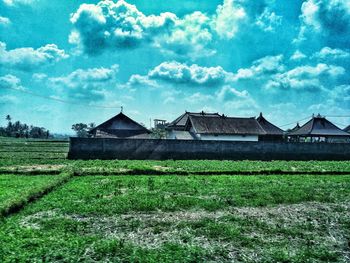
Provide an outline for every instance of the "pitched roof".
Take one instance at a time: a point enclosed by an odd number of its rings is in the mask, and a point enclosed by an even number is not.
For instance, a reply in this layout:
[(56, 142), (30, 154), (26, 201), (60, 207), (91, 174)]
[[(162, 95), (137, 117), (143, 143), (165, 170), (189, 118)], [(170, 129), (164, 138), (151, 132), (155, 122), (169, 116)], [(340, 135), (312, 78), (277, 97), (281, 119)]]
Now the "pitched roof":
[(207, 113), (203, 111), (201, 112), (188, 112), (186, 111), (185, 113), (181, 115), (168, 125), (167, 128), (174, 129), (184, 129), (187, 122), (189, 116), (205, 116), (220, 117), (220, 114), (216, 113)]
[(278, 127), (268, 121), (263, 117), (263, 116), (261, 112), (259, 116), (257, 119), (258, 122), (262, 128), (263, 128), (267, 135), (283, 135), (284, 131)]
[(344, 131), (350, 133), (350, 125), (347, 126), (347, 127), (343, 129)]
[(143, 126), (130, 118), (121, 112), (120, 113), (99, 125), (92, 129), (91, 132), (95, 130), (102, 130), (116, 135), (120, 134), (123, 138), (124, 137), (128, 135), (138, 133), (138, 134), (145, 133), (151, 133), (148, 129)]
[(342, 130), (325, 118), (319, 115), (315, 117), (314, 117), (298, 129), (298, 130), (290, 132), (288, 135), (295, 136), (350, 136), (350, 134)]
[(210, 116), (198, 116), (190, 115), (188, 119), (188, 126), (192, 126), (195, 132), (199, 134), (206, 134), (237, 135), (235, 134), (244, 135), (265, 135), (266, 133), (259, 124), (254, 117), (250, 118), (239, 118), (222, 116), (218, 117)]
[(288, 130), (288, 132), (293, 132), (299, 129), (300, 129), (301, 125), (300, 127), (299, 122), (297, 122), (296, 126), (291, 129)]

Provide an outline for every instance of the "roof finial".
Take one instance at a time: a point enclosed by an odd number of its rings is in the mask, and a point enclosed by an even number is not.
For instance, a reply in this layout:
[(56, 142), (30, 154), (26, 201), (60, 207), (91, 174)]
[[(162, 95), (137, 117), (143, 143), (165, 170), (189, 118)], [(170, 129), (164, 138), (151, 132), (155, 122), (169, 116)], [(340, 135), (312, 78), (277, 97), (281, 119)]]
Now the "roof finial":
[(123, 113), (123, 106), (121, 106), (121, 111), (119, 112)]
[(263, 115), (261, 111), (259, 115), (261, 118)]

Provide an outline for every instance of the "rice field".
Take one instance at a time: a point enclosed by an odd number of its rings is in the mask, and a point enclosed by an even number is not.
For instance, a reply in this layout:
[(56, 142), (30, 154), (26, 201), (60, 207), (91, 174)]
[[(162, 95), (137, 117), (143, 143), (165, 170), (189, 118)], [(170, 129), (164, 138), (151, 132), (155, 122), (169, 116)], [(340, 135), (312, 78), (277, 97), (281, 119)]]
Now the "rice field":
[[(1, 139), (0, 147), (0, 262), (244, 262), (350, 262), (350, 162), (311, 162), (206, 161), (130, 161), (124, 160), (98, 161), (71, 161), (64, 158), (68, 148), (67, 142), (34, 141)], [(58, 158), (50, 158), (57, 153), (63, 155)]]

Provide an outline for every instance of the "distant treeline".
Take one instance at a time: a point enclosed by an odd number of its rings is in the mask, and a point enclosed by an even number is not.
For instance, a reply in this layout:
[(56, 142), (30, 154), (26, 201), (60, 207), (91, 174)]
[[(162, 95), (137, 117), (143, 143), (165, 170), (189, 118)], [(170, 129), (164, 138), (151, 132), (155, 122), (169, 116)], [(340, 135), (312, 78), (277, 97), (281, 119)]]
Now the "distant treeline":
[(49, 131), (42, 127), (37, 127), (32, 125), (28, 125), (19, 121), (12, 122), (12, 119), (10, 115), (7, 115), (6, 118), (7, 122), (8, 122), (6, 127), (0, 127), (0, 136), (6, 137), (25, 138), (39, 138), (43, 139), (52, 138)]

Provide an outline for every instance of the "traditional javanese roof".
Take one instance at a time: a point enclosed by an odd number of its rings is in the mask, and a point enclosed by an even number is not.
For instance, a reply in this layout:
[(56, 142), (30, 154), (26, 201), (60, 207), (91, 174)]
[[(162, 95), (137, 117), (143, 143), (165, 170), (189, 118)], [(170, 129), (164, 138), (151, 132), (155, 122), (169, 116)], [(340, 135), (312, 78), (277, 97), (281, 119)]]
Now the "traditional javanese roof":
[(304, 137), (313, 136), (346, 136), (350, 136), (350, 134), (342, 130), (324, 117), (317, 115), (318, 116), (314, 117), (298, 129), (289, 133), (288, 135), (293, 136), (306, 136)]
[(143, 126), (130, 118), (121, 112), (120, 113), (108, 120), (97, 126), (89, 132), (92, 133), (98, 130), (104, 133), (110, 134), (115, 136), (118, 137), (129, 137), (136, 136), (142, 134), (148, 134), (152, 132)]
[(344, 131), (350, 133), (350, 125), (347, 126), (347, 127), (343, 129)]
[(218, 117), (222, 116), (218, 113), (207, 113), (203, 111), (201, 112), (188, 112), (186, 111), (185, 113), (181, 115), (172, 122), (167, 126), (167, 129), (176, 130), (184, 130), (189, 116), (204, 116), (214, 117)]
[(262, 113), (260, 113), (259, 118), (258, 116), (257, 120), (260, 125), (264, 130), (266, 133), (266, 135), (283, 135), (284, 131), (278, 127), (268, 121), (263, 117)]
[(299, 122), (297, 122), (296, 126), (291, 129), (288, 130), (288, 132), (293, 132), (298, 130), (299, 128), (300, 130), (301, 125), (300, 127)]
[(221, 116), (220, 117), (214, 116), (200, 116), (190, 115), (187, 122), (186, 130), (192, 127), (195, 133), (200, 134), (230, 135), (266, 135), (266, 132), (262, 128), (254, 117), (250, 118), (241, 118)]

